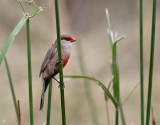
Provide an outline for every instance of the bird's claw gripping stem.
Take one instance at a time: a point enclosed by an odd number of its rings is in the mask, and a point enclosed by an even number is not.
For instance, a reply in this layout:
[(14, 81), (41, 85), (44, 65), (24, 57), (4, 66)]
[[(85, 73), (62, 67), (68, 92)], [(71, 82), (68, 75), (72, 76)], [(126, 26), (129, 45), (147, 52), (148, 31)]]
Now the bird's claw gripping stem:
[(64, 83), (62, 86), (59, 84), (58, 88), (60, 88), (60, 90), (64, 90), (65, 86)]
[(57, 63), (59, 64), (62, 64), (63, 60), (62, 58), (60, 61), (59, 59)]
[(59, 87), (62, 91), (65, 87), (64, 82), (63, 85), (60, 85), (60, 81), (58, 81), (55, 77), (51, 77), (59, 83), (58, 89)]

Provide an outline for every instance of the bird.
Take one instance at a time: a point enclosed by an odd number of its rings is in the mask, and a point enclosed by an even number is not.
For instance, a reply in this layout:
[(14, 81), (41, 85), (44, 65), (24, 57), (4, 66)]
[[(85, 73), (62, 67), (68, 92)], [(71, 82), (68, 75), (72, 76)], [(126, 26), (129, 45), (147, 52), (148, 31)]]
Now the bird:
[(40, 69), (39, 78), (42, 74), (42, 79), (43, 85), (41, 98), (40, 105), (40, 110), (42, 110), (43, 109), (45, 94), (47, 88), (49, 83), (52, 78), (56, 80), (58, 82), (59, 82), (55, 77), (59, 72), (59, 64), (63, 62), (63, 68), (65, 67), (70, 57), (72, 45), (73, 44), (71, 43), (76, 41), (76, 39), (70, 35), (64, 34), (65, 35), (61, 35), (61, 39), (62, 59), (60, 62), (58, 59), (58, 45), (57, 40), (54, 42), (48, 50), (45, 57), (41, 67)]

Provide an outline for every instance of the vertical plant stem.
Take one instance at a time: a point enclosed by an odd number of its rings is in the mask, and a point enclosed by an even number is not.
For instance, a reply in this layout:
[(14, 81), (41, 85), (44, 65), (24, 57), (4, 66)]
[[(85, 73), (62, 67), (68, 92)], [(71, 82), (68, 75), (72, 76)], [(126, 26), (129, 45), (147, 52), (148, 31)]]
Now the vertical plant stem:
[[(119, 73), (118, 60), (117, 47), (117, 43), (113, 43), (112, 52), (112, 60), (113, 74), (114, 75), (113, 82), (113, 87), (115, 99), (116, 100), (118, 105), (119, 105), (120, 109), (121, 116), (122, 124), (125, 125), (125, 120), (124, 116), (123, 109), (121, 102), (120, 95), (119, 80)], [(118, 116), (118, 109), (116, 112), (116, 117), (119, 117)], [(117, 118), (116, 118), (116, 120), (119, 119)], [(117, 122), (119, 121), (115, 121)]]
[(118, 116), (118, 109), (116, 109), (116, 121), (115, 125), (118, 125), (118, 121), (119, 117)]
[(34, 125), (33, 112), (33, 104), (32, 89), (32, 74), (31, 59), (31, 50), (30, 35), (30, 24), (29, 19), (28, 17), (26, 24), (26, 28), (27, 32), (26, 30), (27, 34), (27, 46), (28, 60), (28, 77), (29, 91), (29, 97), (30, 111), (30, 125)]
[[(107, 30), (111, 46), (112, 50), (112, 72), (114, 77), (113, 80), (113, 88), (114, 98), (116, 101), (116, 102), (120, 108), (120, 109), (122, 124), (125, 125), (125, 120), (122, 106), (120, 96), (119, 80), (119, 72), (118, 61), (117, 46), (116, 47), (117, 41), (118, 41), (122, 39), (125, 37), (123, 36), (122, 35), (119, 39), (119, 40), (115, 41), (114, 35), (112, 31), (111, 26), (109, 15), (108, 9), (106, 7), (106, 13), (108, 26)], [(118, 124), (118, 109), (116, 109), (116, 125)]]
[(155, 33), (156, 19), (156, 0), (153, 0), (153, 6), (152, 21), (152, 29), (151, 38), (151, 42), (150, 57), (150, 64), (149, 73), (149, 77), (148, 92), (147, 107), (146, 121), (146, 125), (149, 125), (150, 118), (151, 100), (152, 86), (153, 69), (154, 55), (154, 49), (155, 37)]
[(8, 77), (10, 85), (10, 87), (12, 95), (13, 100), (16, 113), (17, 117), (17, 121), (19, 122), (18, 117), (18, 111), (16, 99), (15, 93), (13, 85), (10, 71), (8, 63), (6, 56), (4, 59), (6, 68), (7, 70)]
[[(118, 67), (117, 56), (117, 50), (116, 43), (114, 43), (112, 49), (112, 65), (114, 78), (113, 79), (113, 87), (114, 97), (118, 105), (119, 105), (119, 93), (120, 95), (119, 90), (119, 73), (118, 69), (117, 65)], [(118, 118), (119, 114), (118, 116), (118, 110), (116, 110), (116, 125), (118, 125)]]
[(144, 87), (143, 82), (143, 0), (139, 0), (140, 12), (140, 86), (141, 100), (141, 125), (144, 125), (144, 89), (143, 85)]
[(48, 103), (47, 116), (47, 125), (50, 125), (50, 120), (51, 108), (51, 104), (52, 90), (52, 81), (51, 79), (49, 85), (48, 98)]
[[(88, 82), (85, 78), (84, 81), (84, 82), (86, 94), (88, 101), (91, 114), (92, 120), (92, 124), (95, 125), (99, 125), (99, 121), (98, 118), (96, 105), (91, 93), (90, 83), (89, 85)], [(79, 59), (80, 65), (80, 67), (82, 74), (86, 75), (87, 74), (86, 71), (87, 73), (84, 60), (82, 50), (82, 46), (80, 41), (77, 45), (77, 51)]]
[(123, 110), (121, 99), (119, 100), (120, 110), (121, 115), (122, 125), (125, 125), (125, 120)]
[(114, 96), (117, 103), (119, 106), (119, 72), (118, 67), (117, 54), (117, 50), (116, 43), (113, 44), (112, 53), (112, 60), (113, 74), (114, 76), (113, 81), (114, 85), (113, 83)]
[[(55, 0), (55, 6), (56, 20), (57, 35), (58, 49), (58, 58), (61, 63), (62, 58), (61, 45), (61, 38), (60, 34), (61, 36), (60, 29), (60, 24), (59, 11), (59, 7), (58, 0)], [(62, 125), (66, 125), (65, 109), (65, 102), (64, 93), (64, 89), (60, 89), (61, 97), (61, 104), (62, 118)], [(64, 86), (63, 79), (63, 70), (62, 65), (64, 64), (60, 63), (59, 66), (59, 70), (60, 84), (60, 88)]]

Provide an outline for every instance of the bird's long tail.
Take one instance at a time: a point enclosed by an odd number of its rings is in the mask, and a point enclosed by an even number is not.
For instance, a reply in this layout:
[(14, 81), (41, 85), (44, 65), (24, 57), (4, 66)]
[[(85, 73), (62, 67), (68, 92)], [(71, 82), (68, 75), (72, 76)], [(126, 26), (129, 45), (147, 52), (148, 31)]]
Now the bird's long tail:
[(48, 86), (50, 79), (47, 79), (43, 80), (43, 86), (41, 98), (40, 105), (40, 110), (42, 110), (44, 103), (45, 96), (45, 92)]

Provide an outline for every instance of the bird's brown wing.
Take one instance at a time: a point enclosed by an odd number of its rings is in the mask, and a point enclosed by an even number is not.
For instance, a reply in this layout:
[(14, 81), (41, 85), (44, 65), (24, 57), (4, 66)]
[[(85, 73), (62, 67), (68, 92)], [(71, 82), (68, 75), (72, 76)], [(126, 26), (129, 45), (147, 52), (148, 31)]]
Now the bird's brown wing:
[(53, 58), (57, 51), (57, 45), (55, 44), (49, 48), (48, 52), (47, 52), (43, 62), (40, 70), (39, 76), (40, 78), (41, 74), (45, 69), (48, 63), (50, 62), (51, 58)]

